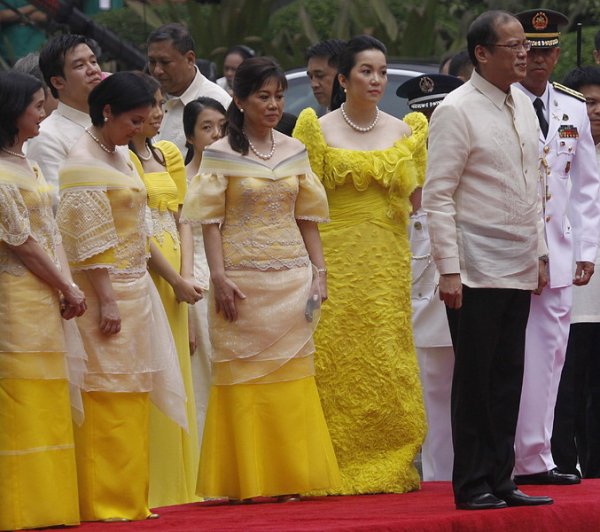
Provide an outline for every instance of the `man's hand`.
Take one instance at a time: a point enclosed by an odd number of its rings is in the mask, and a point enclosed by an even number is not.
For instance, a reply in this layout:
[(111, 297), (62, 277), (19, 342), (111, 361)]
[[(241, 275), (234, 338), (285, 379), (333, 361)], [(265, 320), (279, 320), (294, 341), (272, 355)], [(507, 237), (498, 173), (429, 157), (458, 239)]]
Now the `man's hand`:
[(573, 284), (580, 286), (588, 284), (594, 272), (594, 263), (587, 261), (577, 261), (576, 265), (576, 269), (575, 276), (573, 280)]
[(544, 288), (548, 284), (547, 269), (547, 262), (543, 259), (539, 259), (538, 280), (538, 284), (537, 288), (533, 292), (534, 294), (539, 295), (541, 294)]
[(439, 286), (440, 294), (440, 298), (450, 309), (459, 309), (462, 305), (462, 284), (460, 274), (456, 273), (457, 274), (445, 274), (440, 276)]

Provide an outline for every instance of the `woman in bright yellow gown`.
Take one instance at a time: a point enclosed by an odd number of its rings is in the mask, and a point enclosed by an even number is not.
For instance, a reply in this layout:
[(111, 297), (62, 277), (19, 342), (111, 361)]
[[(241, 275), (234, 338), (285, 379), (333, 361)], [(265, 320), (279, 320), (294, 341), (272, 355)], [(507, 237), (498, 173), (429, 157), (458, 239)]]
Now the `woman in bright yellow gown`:
[(154, 95), (144, 80), (130, 71), (110, 75), (94, 88), (89, 96), (90, 112), (93, 126), (76, 142), (60, 172), (61, 199), (57, 213), (57, 220), (74, 277), (88, 295), (88, 312), (77, 321), (89, 359), (83, 394), (86, 417), (81, 427), (75, 427), (75, 436), (81, 519), (86, 521), (103, 520), (138, 520), (152, 517), (148, 503), (148, 427), (150, 400), (179, 425), (186, 428), (185, 395), (173, 339), (161, 301), (147, 270), (149, 231), (146, 215), (146, 189), (124, 146), (139, 132), (154, 102)]
[(402, 122), (376, 108), (387, 83), (385, 49), (378, 40), (360, 35), (349, 42), (341, 56), (337, 83), (343, 90), (341, 107), (319, 119), (311, 109), (303, 110), (293, 135), (306, 144), (313, 170), (322, 180), (327, 192), (331, 221), (322, 230), (323, 246), (329, 272), (329, 301), (315, 337), (316, 351), (315, 359), (317, 384), (342, 475), (342, 488), (329, 493), (348, 494), (411, 491), (419, 488), (419, 474), (412, 463), (424, 439), (426, 426), (418, 369), (411, 328), (410, 255), (407, 231), (411, 192), (424, 181), (427, 123), (423, 116), (413, 112)]
[(40, 121), (44, 118), (44, 91), (40, 82), (31, 76), (9, 72), (0, 74), (0, 530), (9, 530), (79, 524), (77, 480), (66, 361), (66, 346), (61, 317), (70, 318), (85, 312), (85, 299), (82, 291), (73, 283), (53, 216), (51, 191), (37, 166), (29, 162), (22, 153), (23, 143), (38, 134)]
[(326, 280), (317, 222), (326, 221), (328, 213), (324, 190), (310, 170), (304, 145), (274, 130), (282, 114), (285, 77), (277, 65), (267, 58), (251, 58), (239, 67), (234, 82), (234, 102), (228, 110), (228, 135), (204, 151), (199, 173), (191, 182), (182, 213), (184, 219), (201, 222), (211, 278), (209, 322), (212, 351), (212, 382), (201, 452), (197, 492), (200, 496), (245, 499), (273, 495), (285, 500), (294, 495), (335, 486), (340, 478), (314, 380), (312, 332), (318, 318), (314, 310), (326, 293)]
[(188, 324), (188, 303), (193, 304), (202, 297), (202, 289), (194, 287), (193, 272), (193, 243), (191, 229), (188, 225), (179, 223), (179, 212), (187, 190), (187, 181), (182, 156), (175, 144), (165, 140), (152, 145), (151, 140), (158, 132), (163, 116), (163, 98), (157, 80), (144, 74), (144, 78), (154, 93), (155, 101), (148, 118), (130, 144), (132, 159), (142, 177), (147, 190), (148, 202), (152, 217), (152, 229), (150, 273), (165, 309), (176, 346), (187, 399), (188, 431), (184, 430), (155, 407), (151, 407), (150, 418), (150, 480), (149, 505), (154, 507), (188, 503), (199, 500), (195, 495), (195, 486), (199, 455), (199, 445), (190, 355)]

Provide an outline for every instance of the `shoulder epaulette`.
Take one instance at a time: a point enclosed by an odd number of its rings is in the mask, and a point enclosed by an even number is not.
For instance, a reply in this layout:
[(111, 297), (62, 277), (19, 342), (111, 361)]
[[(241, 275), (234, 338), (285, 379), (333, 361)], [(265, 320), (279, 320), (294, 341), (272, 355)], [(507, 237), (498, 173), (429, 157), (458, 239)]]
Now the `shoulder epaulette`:
[(582, 101), (585, 102), (586, 100), (585, 96), (581, 93), (572, 89), (561, 84), (556, 82), (552, 82), (553, 87), (560, 92), (564, 93)]

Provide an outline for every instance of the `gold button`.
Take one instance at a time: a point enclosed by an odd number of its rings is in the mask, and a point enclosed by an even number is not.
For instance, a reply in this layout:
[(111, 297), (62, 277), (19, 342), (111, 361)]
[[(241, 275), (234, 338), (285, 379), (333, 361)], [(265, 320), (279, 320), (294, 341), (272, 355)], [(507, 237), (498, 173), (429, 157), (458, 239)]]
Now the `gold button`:
[(546, 153), (547, 154), (548, 153), (550, 148), (548, 148), (550, 147), (546, 145), (543, 150), (545, 154)]
[(551, 216), (546, 216), (545, 221), (548, 222), (551, 220)]
[(549, 200), (551, 199), (552, 195), (551, 193), (547, 193), (546, 195), (546, 199)]
[(560, 146), (565, 146), (565, 142), (563, 141), (561, 141), (560, 144)]
[(418, 221), (414, 223), (414, 227), (416, 230), (420, 230), (422, 229), (422, 225), (421, 222)]

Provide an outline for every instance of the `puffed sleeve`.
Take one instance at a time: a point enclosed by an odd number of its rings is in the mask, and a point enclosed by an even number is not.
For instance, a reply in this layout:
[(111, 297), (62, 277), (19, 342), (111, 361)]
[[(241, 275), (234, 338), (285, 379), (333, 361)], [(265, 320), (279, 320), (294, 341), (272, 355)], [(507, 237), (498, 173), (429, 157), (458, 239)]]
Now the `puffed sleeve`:
[(415, 168), (418, 186), (422, 187), (425, 181), (425, 177), (427, 158), (427, 148), (426, 148), (428, 132), (428, 123), (426, 117), (422, 113), (416, 112), (407, 114), (404, 118), (404, 122), (412, 129), (412, 134), (409, 141), (412, 146), (414, 168)]
[(61, 196), (56, 218), (63, 240), (63, 245), (70, 264), (76, 269), (84, 269), (98, 267), (111, 267), (115, 262), (115, 249), (118, 244), (118, 237), (114, 223), (110, 203), (105, 191), (99, 189), (87, 190), (78, 189), (64, 191)]
[(293, 136), (299, 140), (305, 145), (309, 155), (310, 165), (314, 173), (322, 180), (324, 179), (323, 173), (324, 169), (324, 159), (327, 146), (320, 127), (316, 113), (312, 108), (307, 108), (300, 113), (293, 132)]
[(329, 212), (326, 194), (325, 190), (322, 184), (312, 172), (308, 172), (298, 176), (299, 182), (299, 190), (295, 206), (295, 218), (323, 223), (329, 221)]
[(28, 211), (18, 187), (12, 184), (0, 184), (0, 240), (12, 246), (18, 246), (23, 244), (31, 234)]
[(225, 206), (226, 190), (228, 185), (228, 181), (227, 177), (219, 173), (200, 173), (194, 177), (190, 183), (185, 199), (181, 216), (182, 221), (194, 224), (202, 224), (223, 223), (225, 216)]
[(178, 204), (180, 205), (184, 203), (187, 190), (187, 183), (186, 174), (183, 156), (175, 144), (169, 141), (162, 140), (155, 144), (156, 148), (160, 149), (164, 156), (167, 169), (171, 177), (177, 186), (178, 194)]

